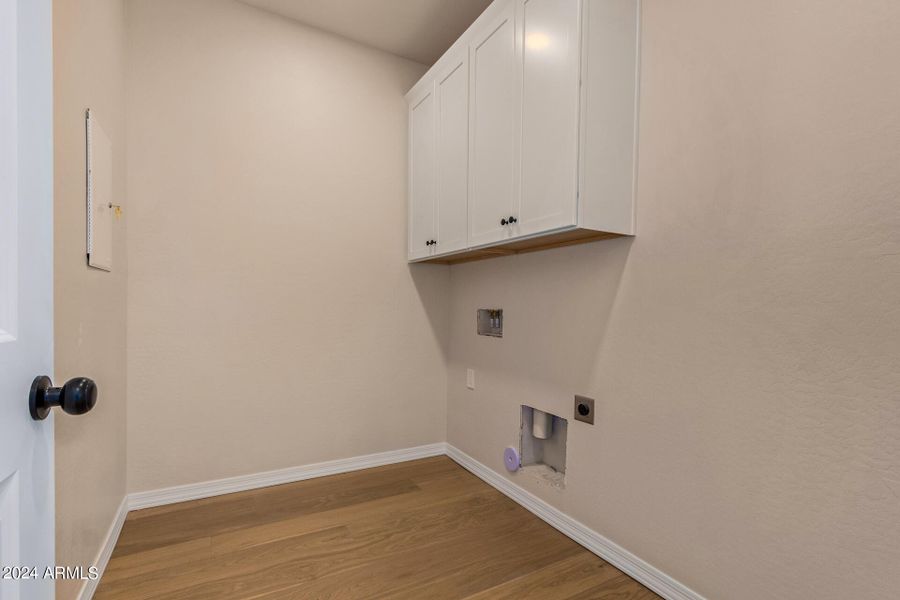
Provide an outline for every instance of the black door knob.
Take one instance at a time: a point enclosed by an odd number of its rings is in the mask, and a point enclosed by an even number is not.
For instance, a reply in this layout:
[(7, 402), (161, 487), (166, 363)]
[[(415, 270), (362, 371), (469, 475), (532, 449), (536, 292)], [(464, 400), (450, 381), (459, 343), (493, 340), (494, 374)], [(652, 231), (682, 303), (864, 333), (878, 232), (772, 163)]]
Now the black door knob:
[(500, 220), (501, 226), (504, 226), (508, 224), (508, 221), (504, 218)]
[(49, 377), (39, 376), (34, 379), (31, 389), (29, 400), (29, 406), (31, 415), (34, 420), (43, 420), (47, 417), (54, 406), (59, 406), (67, 413), (73, 415), (79, 415), (87, 413), (95, 406), (98, 392), (95, 382), (88, 378), (82, 377), (71, 379), (61, 388), (52, 387), (52, 383)]
[(511, 224), (517, 223), (517, 218), (513, 216), (510, 216), (508, 220), (508, 223)]

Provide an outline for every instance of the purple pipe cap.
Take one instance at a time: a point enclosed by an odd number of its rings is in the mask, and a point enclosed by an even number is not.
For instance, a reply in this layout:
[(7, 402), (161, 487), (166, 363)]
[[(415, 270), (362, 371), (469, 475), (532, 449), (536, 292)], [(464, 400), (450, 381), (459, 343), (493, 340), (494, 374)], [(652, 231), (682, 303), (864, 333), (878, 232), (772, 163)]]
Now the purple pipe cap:
[(509, 472), (516, 472), (520, 466), (520, 458), (517, 449), (508, 446), (504, 451), (504, 461), (506, 468)]

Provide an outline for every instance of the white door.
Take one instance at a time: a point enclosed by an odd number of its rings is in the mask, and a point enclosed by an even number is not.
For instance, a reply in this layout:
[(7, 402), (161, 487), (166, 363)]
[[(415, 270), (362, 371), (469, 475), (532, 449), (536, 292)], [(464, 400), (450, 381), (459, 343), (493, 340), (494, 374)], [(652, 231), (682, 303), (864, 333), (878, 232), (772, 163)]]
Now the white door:
[(436, 254), (442, 254), (465, 249), (467, 244), (468, 166), (468, 95), (469, 77), (467, 48), (459, 54), (452, 57), (445, 68), (438, 73), (435, 84), (437, 107), (437, 141), (436, 150), (437, 163), (436, 219), (437, 239)]
[(415, 97), (411, 98), (409, 112), (409, 199), (408, 256), (411, 261), (432, 255), (436, 244), (434, 227), (435, 215), (435, 191), (436, 187), (435, 168), (435, 106), (433, 85), (429, 85)]
[(43, 574), (54, 561), (54, 533), (53, 418), (37, 421), (31, 419), (28, 406), (29, 388), (36, 375), (50, 375), (52, 364), (52, 231), (52, 93), (51, 0), (0, 0), (0, 566), (36, 568), (37, 579), (21, 579), (33, 573), (11, 572), (2, 574), (20, 578), (0, 578), (0, 600), (48, 600), (53, 598), (54, 582)]
[(520, 111), (520, 93), (517, 78), (515, 11), (516, 3), (510, 0), (497, 17), (482, 25), (475, 35), (470, 45), (471, 89), (469, 244), (475, 246), (499, 241), (514, 236), (514, 230), (508, 224), (509, 217), (514, 216), (517, 193), (517, 154)]
[(577, 183), (580, 41), (579, 0), (517, 0), (519, 4), (519, 43), (522, 90), (521, 188), (516, 227), (518, 235), (527, 235), (575, 225), (577, 213)]

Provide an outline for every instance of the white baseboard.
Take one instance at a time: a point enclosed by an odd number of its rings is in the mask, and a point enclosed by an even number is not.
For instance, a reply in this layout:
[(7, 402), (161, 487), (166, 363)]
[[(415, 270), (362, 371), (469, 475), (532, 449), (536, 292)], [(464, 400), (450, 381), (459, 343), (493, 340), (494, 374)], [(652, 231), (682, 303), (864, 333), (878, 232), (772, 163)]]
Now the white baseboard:
[(128, 512), (128, 497), (124, 496), (119, 506), (113, 522), (111, 525), (97, 558), (94, 563), (98, 570), (100, 575), (98, 579), (85, 581), (78, 598), (81, 600), (91, 600), (95, 592), (109, 561), (119, 537)]
[(447, 443), (447, 455), (457, 463), (561, 532), (667, 600), (706, 600), (702, 596), (628, 551), (505, 478), (455, 447)]
[(446, 444), (442, 442), (433, 444), (301, 466), (210, 481), (130, 494), (128, 500), (128, 510), (136, 510), (271, 486), (375, 467), (445, 454)]
[[(455, 447), (445, 442), (319, 463), (309, 465), (130, 494), (122, 503), (95, 564), (103, 574), (119, 536), (128, 511), (199, 499), (309, 479), (446, 454), (457, 463), (564, 534), (655, 592), (667, 600), (706, 600), (702, 596), (628, 551), (505, 478)], [(86, 581), (79, 600), (91, 600), (99, 581)]]

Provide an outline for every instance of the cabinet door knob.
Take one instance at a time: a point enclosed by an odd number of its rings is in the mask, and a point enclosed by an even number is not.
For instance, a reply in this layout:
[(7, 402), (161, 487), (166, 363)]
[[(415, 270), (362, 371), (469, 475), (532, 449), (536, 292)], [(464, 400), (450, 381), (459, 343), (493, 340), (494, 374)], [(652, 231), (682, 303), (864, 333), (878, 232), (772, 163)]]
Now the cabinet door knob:
[(517, 218), (513, 216), (510, 216), (508, 220), (508, 223), (511, 224), (517, 223)]
[(500, 220), (501, 226), (506, 226), (508, 223), (507, 219), (504, 218)]

